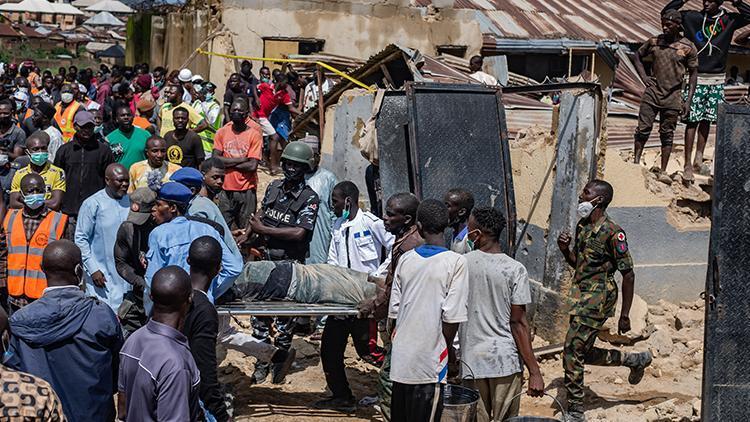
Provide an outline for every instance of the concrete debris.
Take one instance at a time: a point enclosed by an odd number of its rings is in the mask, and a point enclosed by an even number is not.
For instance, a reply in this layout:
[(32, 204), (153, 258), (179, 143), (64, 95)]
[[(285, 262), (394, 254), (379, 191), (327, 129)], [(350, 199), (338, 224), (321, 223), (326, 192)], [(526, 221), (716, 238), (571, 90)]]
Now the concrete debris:
[(680, 402), (676, 399), (671, 399), (646, 409), (644, 416), (644, 420), (648, 422), (684, 422), (693, 420), (693, 408), (692, 403)]
[[(598, 335), (599, 339), (615, 345), (632, 345), (640, 341), (646, 340), (651, 336), (655, 329), (653, 324), (649, 324), (647, 320), (649, 309), (647, 304), (639, 295), (634, 295), (633, 301), (629, 317), (631, 322), (631, 329), (628, 333), (618, 334), (618, 318), (610, 318)], [(620, 315), (621, 302), (619, 300), (615, 314)]]
[(675, 315), (675, 327), (678, 331), (687, 328), (691, 328), (696, 326), (702, 323), (704, 314), (700, 311), (689, 309), (680, 309)]
[(666, 357), (670, 355), (673, 349), (673, 340), (670, 334), (670, 330), (666, 327), (658, 326), (655, 331), (648, 340), (648, 345), (655, 357)]
[[(647, 338), (634, 344), (619, 346), (620, 350), (628, 352), (638, 352), (648, 349), (654, 354), (652, 365), (646, 369), (644, 378), (638, 386), (630, 386), (625, 380), (628, 374), (627, 369), (590, 366), (585, 367), (586, 386), (594, 392), (586, 405), (586, 420), (614, 422), (629, 421), (678, 422), (698, 422), (700, 418), (700, 398), (703, 350), (703, 301), (698, 301), (676, 304), (663, 301), (650, 305), (641, 302), (641, 298), (635, 298), (631, 314), (631, 325), (635, 328), (649, 327), (653, 330)], [(546, 376), (559, 377), (562, 373), (560, 361), (544, 360), (540, 364)], [(540, 412), (523, 412), (526, 409), (537, 409), (542, 406), (534, 406), (529, 399), (522, 399), (522, 413), (531, 414), (540, 414)], [(616, 326), (619, 310), (617, 315), (609, 320), (609, 332)], [(564, 397), (564, 388), (561, 383), (557, 388), (557, 396)], [(606, 344), (596, 346), (607, 348)]]

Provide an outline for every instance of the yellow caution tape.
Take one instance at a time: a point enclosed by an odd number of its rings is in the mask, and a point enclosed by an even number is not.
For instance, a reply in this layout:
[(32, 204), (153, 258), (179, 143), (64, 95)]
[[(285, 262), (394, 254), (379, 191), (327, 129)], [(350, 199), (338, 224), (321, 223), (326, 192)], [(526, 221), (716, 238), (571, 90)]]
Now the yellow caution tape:
[(339, 70), (323, 62), (307, 60), (297, 59), (270, 58), (241, 56), (218, 53), (199, 49), (195, 51), (200, 54), (209, 55), (231, 59), (258, 61), (280, 62), (284, 63), (317, 64), (341, 77), (346, 79), (362, 88), (366, 89), (370, 92), (377, 92), (376, 88), (371, 87)]

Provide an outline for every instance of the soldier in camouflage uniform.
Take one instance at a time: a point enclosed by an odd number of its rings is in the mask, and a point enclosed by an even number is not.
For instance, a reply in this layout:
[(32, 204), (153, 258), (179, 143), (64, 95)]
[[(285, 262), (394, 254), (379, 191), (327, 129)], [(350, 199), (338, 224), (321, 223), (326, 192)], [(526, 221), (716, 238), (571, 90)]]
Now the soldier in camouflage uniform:
[(632, 303), (634, 283), (633, 263), (629, 252), (625, 232), (606, 215), (606, 209), (613, 197), (613, 187), (605, 181), (593, 180), (585, 186), (580, 196), (578, 212), (580, 220), (577, 226), (574, 247), (570, 249), (571, 235), (565, 231), (558, 237), (558, 244), (566, 260), (575, 270), (575, 279), (571, 294), (575, 301), (570, 314), (570, 323), (565, 342), (563, 355), (564, 381), (568, 398), (568, 422), (585, 421), (583, 410), (583, 398), (584, 364), (604, 366), (628, 366), (631, 370), (629, 381), (632, 385), (639, 383), (647, 366), (652, 362), (651, 352), (631, 353), (594, 347), (597, 335), (607, 319), (614, 316), (618, 292), (614, 276), (615, 271), (620, 271), (623, 277), (622, 286), (622, 310), (617, 329), (621, 334), (630, 330), (629, 312)]

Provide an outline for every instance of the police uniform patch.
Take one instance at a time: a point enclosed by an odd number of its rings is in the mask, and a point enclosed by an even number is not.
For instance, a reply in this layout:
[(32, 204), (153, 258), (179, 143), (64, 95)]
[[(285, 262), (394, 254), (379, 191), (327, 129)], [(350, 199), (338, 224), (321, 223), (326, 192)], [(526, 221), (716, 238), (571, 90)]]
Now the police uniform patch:
[(619, 232), (616, 236), (618, 241), (621, 242), (625, 242), (626, 238), (624, 232)]

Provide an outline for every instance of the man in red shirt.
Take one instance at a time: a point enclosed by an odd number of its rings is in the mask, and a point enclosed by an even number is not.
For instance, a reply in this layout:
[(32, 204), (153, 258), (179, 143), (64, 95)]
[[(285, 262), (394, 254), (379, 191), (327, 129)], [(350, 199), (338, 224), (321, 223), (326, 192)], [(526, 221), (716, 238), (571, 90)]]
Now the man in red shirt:
[(261, 126), (254, 120), (249, 117), (249, 104), (244, 98), (236, 98), (230, 107), (230, 122), (217, 131), (214, 140), (213, 156), (219, 158), (225, 165), (226, 173), (222, 191), (218, 196), (220, 209), (227, 223), (230, 228), (244, 228), (247, 224), (251, 215), (255, 212), (257, 203), (256, 191), (257, 185), (257, 165), (261, 158), (263, 141)]

